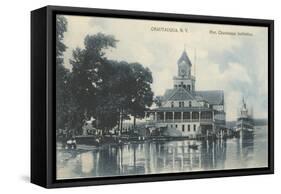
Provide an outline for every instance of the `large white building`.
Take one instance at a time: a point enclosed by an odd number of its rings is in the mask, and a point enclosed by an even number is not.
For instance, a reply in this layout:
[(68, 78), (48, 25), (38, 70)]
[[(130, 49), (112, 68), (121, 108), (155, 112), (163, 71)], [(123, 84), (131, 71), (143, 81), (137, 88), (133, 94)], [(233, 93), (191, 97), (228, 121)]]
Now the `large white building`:
[(177, 62), (178, 74), (173, 78), (174, 84), (172, 89), (167, 89), (164, 95), (159, 97), (160, 101), (159, 107), (150, 110), (146, 112), (147, 123), (147, 127), (154, 127), (160, 130), (167, 135), (174, 136), (186, 136), (191, 137), (215, 135), (220, 134), (221, 131), (225, 129), (224, 93), (222, 90), (215, 90), (197, 91), (195, 87), (196, 78), (191, 73), (192, 64), (185, 50), (184, 50)]

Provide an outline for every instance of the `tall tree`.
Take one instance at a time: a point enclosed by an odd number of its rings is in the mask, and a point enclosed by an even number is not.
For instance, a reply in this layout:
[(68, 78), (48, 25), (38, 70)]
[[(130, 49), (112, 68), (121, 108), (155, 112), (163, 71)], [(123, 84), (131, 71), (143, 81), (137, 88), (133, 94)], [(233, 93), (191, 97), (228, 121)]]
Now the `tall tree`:
[(64, 34), (67, 30), (67, 20), (64, 16), (60, 15), (59, 14), (56, 18), (56, 55), (57, 63), (63, 64), (63, 54), (65, 51), (67, 47), (66, 46), (63, 42), (64, 36)]
[(56, 19), (56, 112), (57, 118), (56, 116), (57, 122), (56, 127), (57, 129), (62, 128), (64, 129), (67, 122), (68, 112), (68, 103), (69, 97), (67, 88), (68, 82), (69, 70), (65, 68), (64, 64), (63, 55), (67, 47), (66, 46), (63, 42), (64, 36), (64, 34), (67, 30), (67, 22), (66, 18), (60, 15), (58, 15)]
[(71, 86), (71, 92), (75, 102), (78, 106), (76, 113), (77, 117), (75, 120), (76, 126), (71, 126), (77, 129), (81, 129), (83, 124), (83, 119), (90, 119), (91, 115), (95, 117), (96, 109), (98, 102), (97, 95), (102, 86), (103, 81), (101, 77), (100, 71), (101, 67), (105, 64), (107, 60), (105, 56), (105, 50), (111, 47), (115, 47), (117, 40), (112, 36), (100, 33), (93, 35), (86, 35), (84, 42), (85, 49), (77, 48), (73, 51), (73, 59), (70, 60), (70, 64), (72, 65)]
[(111, 61), (107, 61), (101, 69), (100, 73), (103, 81), (101, 85), (98, 99), (97, 114), (99, 118), (108, 117), (104, 115), (113, 115), (110, 119), (113, 122), (108, 122), (109, 119), (104, 121), (104, 122), (100, 119), (101, 123), (100, 122), (100, 127), (105, 128), (112, 128), (118, 124), (118, 129), (122, 128), (122, 121), (126, 118), (128, 118), (128, 112), (127, 114), (128, 107), (128, 103), (130, 95), (130, 89), (126, 86), (131, 79), (129, 78), (132, 76), (130, 67), (128, 63), (124, 62)]
[(96, 127), (100, 129), (109, 130), (116, 126), (120, 129), (122, 129), (123, 121), (130, 118), (129, 116), (134, 116), (134, 118), (142, 118), (147, 107), (151, 106), (152, 102), (153, 94), (151, 90), (152, 76), (150, 70), (137, 63), (130, 64), (123, 61), (120, 62), (109, 60), (105, 57), (105, 50), (111, 47), (116, 47), (117, 40), (113, 36), (100, 33), (86, 36), (84, 40), (84, 49), (79, 48), (73, 49), (73, 54), (70, 63), (72, 66), (72, 72), (70, 73), (68, 87), (72, 97), (70, 101), (73, 105), (69, 109), (69, 111), (74, 113), (70, 119), (69, 117), (69, 124), (76, 132), (83, 127), (84, 121), (94, 117)]
[(144, 115), (146, 109), (152, 105), (153, 99), (153, 93), (151, 89), (151, 85), (153, 81), (152, 75), (151, 71), (147, 68), (144, 68), (141, 64), (137, 63), (131, 63), (130, 66), (133, 80), (130, 83), (131, 97), (129, 107), (130, 107), (130, 111), (132, 115), (134, 118), (134, 128), (136, 124), (136, 118), (142, 118), (146, 115)]
[(114, 111), (114, 116), (113, 120), (117, 122), (117, 123), (112, 122), (111, 125), (118, 124), (118, 128), (122, 130), (123, 121), (130, 118), (129, 115), (134, 116), (134, 124), (136, 119), (137, 118), (143, 118), (145, 109), (150, 106), (151, 106), (152, 102), (153, 93), (150, 86), (152, 82), (152, 76), (150, 71), (148, 68), (144, 68), (141, 64), (135, 63), (131, 64), (123, 61), (119, 62), (115, 61), (109, 61), (107, 65), (104, 65), (100, 73), (101, 73), (103, 81), (102, 89), (100, 92), (100, 102), (98, 107), (99, 113), (107, 114), (112, 115)]

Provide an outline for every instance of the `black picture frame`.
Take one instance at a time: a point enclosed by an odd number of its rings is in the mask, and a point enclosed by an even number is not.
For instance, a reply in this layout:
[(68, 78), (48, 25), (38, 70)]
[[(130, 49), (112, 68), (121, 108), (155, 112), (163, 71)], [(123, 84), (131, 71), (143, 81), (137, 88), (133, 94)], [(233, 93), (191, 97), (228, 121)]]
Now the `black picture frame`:
[[(31, 182), (38, 185), (48, 188), (66, 187), (96, 185), (114, 184), (144, 182), (176, 180), (221, 177), (266, 174), (274, 174), (274, 20), (269, 20), (206, 16), (163, 13), (159, 13), (132, 11), (98, 9), (51, 6), (47, 6), (31, 12)], [(263, 26), (268, 28), (268, 110), (268, 127), (269, 131), (268, 138), (268, 168), (258, 168), (244, 169), (189, 172), (162, 174), (140, 175), (112, 177), (88, 178), (78, 179), (56, 180), (56, 162), (55, 139), (55, 64), (55, 18), (56, 14), (60, 14), (86, 16), (96, 16), (120, 18), (172, 21), (223, 24), (257, 26)]]

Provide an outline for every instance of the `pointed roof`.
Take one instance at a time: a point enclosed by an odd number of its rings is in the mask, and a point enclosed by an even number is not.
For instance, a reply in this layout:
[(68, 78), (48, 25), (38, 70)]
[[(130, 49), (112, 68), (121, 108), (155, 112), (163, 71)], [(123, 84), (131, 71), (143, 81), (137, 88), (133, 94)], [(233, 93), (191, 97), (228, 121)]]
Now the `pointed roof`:
[(181, 56), (178, 60), (178, 64), (179, 64), (183, 61), (187, 62), (185, 63), (188, 64), (190, 66), (192, 66), (192, 64), (187, 54), (186, 50), (184, 50)]
[(194, 97), (190, 92), (185, 89), (181, 87), (177, 88), (176, 88), (172, 94), (171, 92), (171, 94), (167, 100), (172, 101), (188, 100), (193, 100), (194, 98)]
[(165, 95), (164, 93), (163, 100), (164, 102), (171, 101), (175, 101), (194, 100), (201, 101), (203, 100), (208, 102), (209, 104), (214, 105), (224, 105), (224, 91), (220, 90), (212, 90), (200, 91), (196, 91), (193, 93), (192, 93), (181, 87), (177, 88), (171, 89), (166, 90)]
[(196, 91), (196, 95), (199, 96), (200, 96), (210, 104), (215, 105), (223, 105), (224, 103), (224, 92), (221, 90), (208, 90), (206, 91)]
[(171, 95), (172, 94), (175, 92), (175, 89), (167, 89), (164, 94), (163, 96), (163, 100), (165, 100), (166, 101)]

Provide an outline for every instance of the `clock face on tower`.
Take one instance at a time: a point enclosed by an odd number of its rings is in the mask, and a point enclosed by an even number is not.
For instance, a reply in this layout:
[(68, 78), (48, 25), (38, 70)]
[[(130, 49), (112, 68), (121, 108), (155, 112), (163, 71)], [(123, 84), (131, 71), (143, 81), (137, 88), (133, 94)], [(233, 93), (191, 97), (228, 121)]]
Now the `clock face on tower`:
[(185, 68), (181, 68), (180, 71), (180, 76), (185, 76), (186, 74), (186, 69)]

